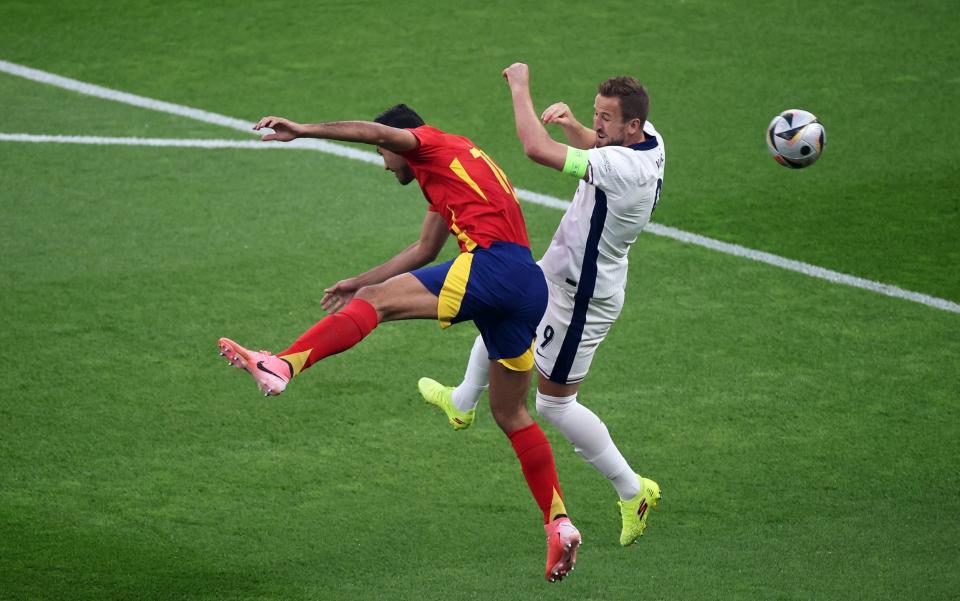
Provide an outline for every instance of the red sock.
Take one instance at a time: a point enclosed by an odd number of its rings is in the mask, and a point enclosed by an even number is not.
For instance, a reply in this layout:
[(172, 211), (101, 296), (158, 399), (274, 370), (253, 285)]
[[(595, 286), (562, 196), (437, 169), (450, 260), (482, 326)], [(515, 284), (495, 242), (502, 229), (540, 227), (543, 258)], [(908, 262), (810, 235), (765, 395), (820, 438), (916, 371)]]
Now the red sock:
[(276, 355), (287, 361), (293, 369), (293, 375), (297, 375), (303, 370), (325, 357), (342, 352), (354, 346), (370, 333), (378, 325), (378, 316), (375, 308), (367, 301), (360, 299), (353, 299), (341, 310), (324, 318), (299, 337), (287, 350)]
[(550, 443), (538, 425), (535, 423), (527, 427), (511, 432), (508, 436), (521, 464), (522, 470), (531, 491), (543, 514), (545, 524), (551, 522), (557, 515), (566, 514)]

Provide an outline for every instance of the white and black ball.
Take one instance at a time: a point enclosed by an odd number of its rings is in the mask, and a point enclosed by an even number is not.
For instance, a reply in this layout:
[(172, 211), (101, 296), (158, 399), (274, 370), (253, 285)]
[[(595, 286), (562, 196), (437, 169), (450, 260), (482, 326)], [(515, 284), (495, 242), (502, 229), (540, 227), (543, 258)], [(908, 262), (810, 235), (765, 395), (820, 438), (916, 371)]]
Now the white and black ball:
[(816, 162), (823, 152), (826, 143), (825, 130), (815, 115), (807, 111), (796, 109), (789, 109), (776, 116), (771, 122), (767, 130), (766, 140), (768, 147), (774, 158), (780, 164), (790, 168), (798, 169), (806, 167)]

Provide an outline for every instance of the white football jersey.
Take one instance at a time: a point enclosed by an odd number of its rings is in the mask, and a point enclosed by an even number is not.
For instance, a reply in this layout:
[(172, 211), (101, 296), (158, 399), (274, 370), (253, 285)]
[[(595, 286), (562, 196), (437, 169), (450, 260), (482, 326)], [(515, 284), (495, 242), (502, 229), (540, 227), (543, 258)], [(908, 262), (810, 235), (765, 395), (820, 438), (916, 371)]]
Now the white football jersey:
[(664, 142), (652, 124), (648, 122), (644, 125), (645, 141), (631, 146), (611, 146), (588, 149), (589, 164), (585, 180), (581, 180), (573, 200), (563, 217), (550, 245), (539, 263), (546, 277), (569, 292), (585, 298), (607, 298), (625, 289), (629, 249), (649, 220), (659, 198), (664, 173), (665, 153)]

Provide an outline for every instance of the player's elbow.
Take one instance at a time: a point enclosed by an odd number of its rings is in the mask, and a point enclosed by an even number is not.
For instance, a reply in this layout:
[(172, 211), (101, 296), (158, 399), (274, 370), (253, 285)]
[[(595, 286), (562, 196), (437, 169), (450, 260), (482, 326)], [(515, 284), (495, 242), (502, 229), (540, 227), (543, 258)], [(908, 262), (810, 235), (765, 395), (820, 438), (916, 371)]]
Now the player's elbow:
[(542, 164), (544, 164), (547, 159), (547, 150), (546, 146), (538, 142), (530, 142), (524, 144), (524, 152), (526, 156), (535, 162)]
[(373, 145), (391, 150), (397, 145), (395, 136), (390, 135), (390, 132), (380, 129), (375, 131), (370, 142)]
[(554, 141), (547, 135), (545, 131), (537, 131), (522, 137), (523, 148), (525, 155), (533, 161), (542, 165), (551, 166), (554, 159), (554, 155), (558, 153), (562, 154), (565, 150), (565, 146)]

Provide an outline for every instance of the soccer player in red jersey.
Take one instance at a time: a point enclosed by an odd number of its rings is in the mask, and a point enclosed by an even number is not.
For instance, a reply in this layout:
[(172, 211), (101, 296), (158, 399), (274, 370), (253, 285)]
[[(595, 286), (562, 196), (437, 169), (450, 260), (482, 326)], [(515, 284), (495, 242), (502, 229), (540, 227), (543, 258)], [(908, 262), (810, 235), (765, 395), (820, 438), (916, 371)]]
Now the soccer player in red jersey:
[[(232, 364), (250, 373), (266, 396), (282, 394), (289, 381), (322, 358), (350, 349), (382, 322), (409, 319), (437, 319), (443, 328), (462, 321), (473, 320), (487, 346), (490, 363), (489, 400), (492, 415), (511, 442), (531, 491), (542, 512), (547, 536), (548, 552), (545, 576), (550, 581), (562, 579), (573, 567), (582, 537), (567, 517), (550, 444), (527, 410), (526, 399), (530, 381), (536, 328), (546, 308), (548, 291), (543, 273), (533, 259), (520, 206), (512, 185), (497, 164), (470, 140), (429, 126), (410, 108), (403, 104), (389, 108), (372, 122), (354, 121), (302, 124), (277, 117), (264, 117), (253, 128), (274, 130), (262, 140), (288, 141), (306, 137), (358, 142), (376, 146), (387, 170), (392, 171), (403, 186), (417, 180), (429, 206), (418, 240), (386, 262), (326, 289), (320, 304), (330, 313), (277, 355), (250, 350), (225, 337), (219, 340), (220, 351)], [(449, 232), (457, 238), (462, 254), (450, 261), (425, 268), (439, 253)]]

